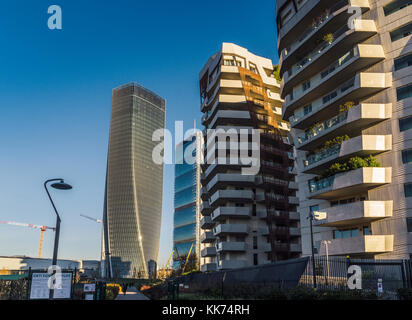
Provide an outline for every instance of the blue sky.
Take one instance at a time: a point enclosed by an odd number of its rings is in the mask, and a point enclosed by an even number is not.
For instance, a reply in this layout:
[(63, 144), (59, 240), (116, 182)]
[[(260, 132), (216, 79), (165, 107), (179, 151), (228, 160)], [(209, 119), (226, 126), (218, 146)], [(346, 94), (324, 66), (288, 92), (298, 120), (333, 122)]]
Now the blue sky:
[[(258, 5), (250, 0), (164, 1), (119, 0), (115, 1), (79, 0), (61, 1), (28, 0), (24, 1), (0, 1), (0, 37), (2, 41), (0, 57), (0, 219), (54, 226), (55, 217), (42, 184), (48, 178), (63, 177), (75, 187), (71, 192), (53, 191), (53, 196), (62, 216), (62, 225), (59, 254), (60, 258), (100, 259), (101, 229), (99, 224), (80, 218), (80, 213), (100, 218), (102, 214), (112, 88), (131, 81), (136, 81), (167, 99), (167, 128), (173, 130), (175, 121), (183, 119), (186, 129), (192, 128), (195, 118), (200, 125), (198, 73), (208, 58), (218, 50), (222, 42), (233, 42), (247, 48), (252, 52), (270, 58), (277, 64), (275, 25), (275, 0), (260, 0)], [(0, 225), (0, 255), (37, 255), (40, 232), (34, 229)], [(159, 265), (165, 263), (172, 249), (173, 201), (173, 166), (165, 165), (162, 230)], [(63, 30), (48, 30), (47, 25), (47, 8), (54, 4), (60, 5), (63, 13)], [(50, 257), (52, 253), (54, 234), (49, 230), (45, 235), (43, 257)]]

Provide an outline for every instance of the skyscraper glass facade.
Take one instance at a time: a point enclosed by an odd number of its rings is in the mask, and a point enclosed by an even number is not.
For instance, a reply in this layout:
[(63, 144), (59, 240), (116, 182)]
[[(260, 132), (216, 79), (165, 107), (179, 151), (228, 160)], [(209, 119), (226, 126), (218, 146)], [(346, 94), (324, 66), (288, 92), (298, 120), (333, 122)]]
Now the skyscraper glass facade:
[[(183, 141), (183, 152), (177, 153), (175, 169), (175, 184), (174, 207), (174, 232), (173, 237), (175, 254), (174, 252), (174, 267), (177, 268), (180, 262), (185, 260), (189, 252), (192, 245), (193, 245), (191, 256), (196, 250), (196, 234), (197, 230), (196, 207), (197, 185), (197, 164), (188, 164), (183, 158), (183, 154), (190, 145), (194, 150), (194, 155), (195, 157), (196, 148), (192, 145), (196, 143), (196, 136), (190, 141)], [(181, 150), (182, 145), (180, 145), (177, 149)]]
[(104, 255), (110, 252), (112, 276), (117, 277), (148, 277), (148, 261), (152, 260), (157, 261), (159, 247), (162, 205), (163, 175), (163, 165), (156, 165), (152, 158), (152, 152), (158, 142), (152, 141), (153, 131), (165, 127), (165, 101), (157, 95), (135, 83), (131, 83), (120, 87), (113, 90), (112, 110), (109, 143), (105, 198), (104, 211), (104, 228), (105, 234)]

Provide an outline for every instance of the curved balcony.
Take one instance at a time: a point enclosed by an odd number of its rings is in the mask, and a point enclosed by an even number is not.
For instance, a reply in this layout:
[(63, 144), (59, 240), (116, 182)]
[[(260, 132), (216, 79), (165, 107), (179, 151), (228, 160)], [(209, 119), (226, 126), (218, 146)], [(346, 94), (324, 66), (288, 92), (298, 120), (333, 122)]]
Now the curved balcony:
[[(348, 8), (351, 1), (342, 0), (334, 4), (326, 10), (325, 10), (313, 20), (303, 32), (297, 36), (297, 39), (286, 48), (284, 48), (280, 54), (280, 60), (279, 58), (280, 65), (286, 65), (282, 70), (287, 70), (291, 65), (297, 62), (297, 57), (302, 56), (305, 52), (309, 51), (313, 43), (317, 43), (325, 34), (333, 33), (337, 26), (341, 26), (345, 25), (352, 14), (348, 12)], [(362, 12), (364, 12), (369, 9), (368, 1), (362, 1), (365, 3), (360, 3)]]
[(377, 104), (363, 103), (358, 105), (357, 105), (346, 111), (342, 112), (335, 116), (315, 126), (309, 131), (295, 138), (295, 145), (298, 149), (305, 150), (313, 150), (324, 144), (325, 142), (333, 137), (342, 135), (350, 132), (352, 136), (360, 135), (363, 130), (387, 119), (391, 118), (392, 112), (392, 104)]
[(393, 201), (371, 201), (361, 201), (330, 207), (319, 211), (325, 214), (327, 218), (320, 220), (314, 220), (315, 226), (328, 227), (342, 227), (363, 224), (372, 222), (390, 217), (393, 215)]
[(216, 244), (216, 251), (219, 252), (242, 252), (246, 251), (246, 243), (244, 242), (236, 242), (231, 241), (227, 242), (220, 242)]
[(318, 181), (313, 180), (309, 181), (309, 199), (319, 199), (332, 200), (338, 198), (364, 193), (371, 189), (391, 183), (392, 173), (391, 167), (384, 168), (374, 167), (366, 167), (341, 173), (340, 173), (330, 177), (322, 179)]
[(237, 260), (232, 259), (228, 260), (220, 260), (218, 263), (218, 269), (221, 270), (228, 270), (233, 269), (244, 268), (246, 265), (246, 261), (244, 260)]
[[(336, 255), (364, 255), (370, 254), (370, 255), (388, 252), (393, 252), (393, 245), (394, 235), (366, 235), (364, 236), (346, 238), (334, 239), (328, 244), (328, 254), (333, 256)], [(321, 246), (319, 254), (322, 255), (326, 255), (326, 250), (325, 246)]]
[(217, 266), (216, 263), (205, 263), (207, 264), (202, 264), (201, 267), (201, 272), (212, 272), (217, 270)]
[(209, 247), (205, 247), (205, 248), (201, 250), (201, 257), (205, 258), (206, 257), (212, 257), (216, 256), (216, 248), (215, 246), (211, 246)]
[(209, 203), (207, 202), (203, 202), (200, 206), (200, 210), (202, 215), (205, 216), (207, 216), (211, 214), (212, 210), (212, 209)]
[(248, 225), (246, 224), (218, 224), (213, 230), (213, 235), (215, 236), (219, 236), (231, 234), (248, 234)]
[(212, 229), (215, 225), (215, 224), (212, 220), (210, 216), (204, 216), (200, 221), (200, 228), (204, 230), (207, 229)]
[(251, 208), (249, 207), (220, 207), (213, 211), (211, 218), (214, 222), (215, 221), (223, 220), (227, 218), (232, 218), (247, 219), (251, 217)]
[(304, 90), (302, 85), (299, 85), (293, 81), (287, 82), (282, 92), (282, 96), (293, 89), (293, 100), (291, 100), (291, 95), (287, 95), (284, 106), (292, 112), (298, 107), (307, 104), (321, 96), (331, 91), (335, 88), (337, 83), (342, 83), (353, 77), (353, 74), (385, 59), (385, 54), (382, 46), (380, 45), (358, 44), (340, 57), (334, 61), (325, 68), (308, 79), (304, 81), (310, 81), (310, 88)]
[(320, 152), (309, 155), (303, 162), (302, 173), (321, 174), (334, 163), (338, 161), (343, 161), (355, 156), (363, 157), (369, 155), (374, 155), (391, 150), (392, 148), (392, 135), (363, 135), (344, 141), (340, 144), (339, 144)]
[(207, 185), (207, 190), (212, 193), (216, 191), (216, 189), (223, 187), (221, 186), (233, 185), (237, 187), (254, 186), (255, 184), (255, 176), (250, 175), (232, 174), (219, 173), (213, 177)]
[(338, 106), (348, 101), (356, 101), (360, 99), (377, 93), (392, 86), (392, 73), (366, 73), (362, 72), (355, 75), (355, 77), (344, 83), (340, 87), (324, 96), (323, 97), (312, 102), (308, 112), (303, 108), (296, 111), (290, 118), (291, 126), (298, 129), (303, 129), (309, 127), (311, 124), (329, 119), (331, 114), (338, 114)]
[(215, 235), (211, 232), (207, 231), (209, 232), (205, 232), (200, 235), (200, 242), (203, 243), (211, 243), (215, 241), (216, 239)]
[(254, 199), (254, 195), (252, 191), (250, 190), (219, 190), (213, 194), (210, 198), (210, 204), (212, 205), (216, 205), (221, 202), (234, 202), (238, 201), (245, 202), (252, 202)]
[[(330, 42), (326, 41), (323, 42), (296, 64), (290, 67), (288, 71), (284, 75), (284, 86), (293, 79), (292, 83), (297, 84), (309, 78), (318, 73), (318, 71), (324, 69), (335, 61), (336, 57), (340, 57), (353, 48), (354, 44), (360, 43), (364, 41), (377, 33), (375, 22), (372, 20), (355, 20), (355, 29), (350, 29), (345, 25), (333, 34), (333, 41)], [(282, 91), (282, 98), (283, 96), (286, 91)]]

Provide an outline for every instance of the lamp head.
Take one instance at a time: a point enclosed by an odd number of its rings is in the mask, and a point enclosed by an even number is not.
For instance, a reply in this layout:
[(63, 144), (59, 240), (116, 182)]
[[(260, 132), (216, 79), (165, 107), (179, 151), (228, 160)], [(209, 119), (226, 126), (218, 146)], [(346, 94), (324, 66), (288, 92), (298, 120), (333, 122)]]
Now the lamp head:
[(56, 189), (61, 190), (68, 190), (72, 189), (72, 186), (64, 182), (64, 180), (59, 181), (61, 182), (53, 183), (51, 186)]

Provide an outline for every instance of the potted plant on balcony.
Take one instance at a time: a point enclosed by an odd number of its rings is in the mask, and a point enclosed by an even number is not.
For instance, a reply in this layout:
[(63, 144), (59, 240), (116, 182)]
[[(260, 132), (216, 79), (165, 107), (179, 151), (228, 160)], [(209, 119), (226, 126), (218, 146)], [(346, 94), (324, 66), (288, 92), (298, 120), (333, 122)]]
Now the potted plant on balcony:
[(339, 111), (340, 113), (345, 112), (352, 108), (355, 104), (353, 101), (346, 101), (348, 102), (343, 103), (345, 104), (339, 105)]
[(334, 38), (332, 33), (328, 33), (324, 35), (323, 40), (328, 42), (330, 44), (333, 42)]

